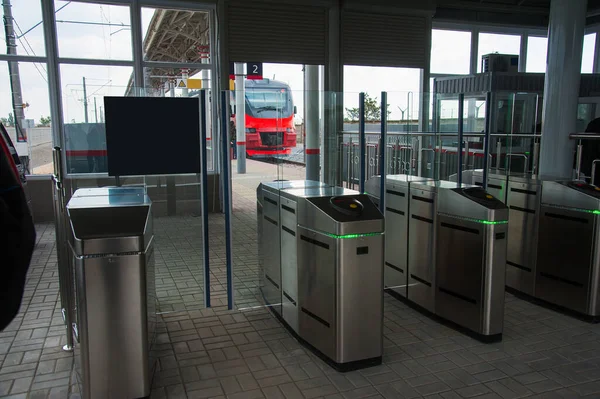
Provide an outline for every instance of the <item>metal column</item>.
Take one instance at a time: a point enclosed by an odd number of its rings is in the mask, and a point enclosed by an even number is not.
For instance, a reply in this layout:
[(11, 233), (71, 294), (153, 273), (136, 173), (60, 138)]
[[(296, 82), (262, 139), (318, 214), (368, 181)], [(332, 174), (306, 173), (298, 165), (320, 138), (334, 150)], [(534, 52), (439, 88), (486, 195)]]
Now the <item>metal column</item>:
[(360, 193), (364, 193), (365, 189), (366, 173), (366, 145), (365, 122), (365, 93), (363, 91), (359, 95), (359, 169), (359, 189)]
[[(459, 94), (458, 114), (458, 141), (457, 145), (458, 165), (458, 173), (457, 177), (458, 187), (461, 187), (462, 183), (463, 157), (462, 143), (463, 143), (464, 117), (464, 94)], [(466, 149), (468, 152), (468, 147)]]
[(379, 208), (381, 213), (385, 215), (385, 206), (386, 174), (386, 161), (387, 139), (387, 114), (388, 110), (387, 105), (387, 92), (381, 92), (381, 133), (379, 151), (379, 173), (380, 177)]
[(226, 267), (227, 287), (227, 297), (228, 309), (231, 310), (234, 308), (233, 284), (232, 263), (232, 228), (231, 215), (232, 211), (231, 192), (231, 161), (229, 156), (230, 150), (230, 143), (228, 139), (229, 117), (229, 91), (221, 91), (221, 144), (222, 156), (221, 175), (223, 198), (223, 208), (225, 216)]
[(211, 307), (210, 296), (210, 269), (209, 246), (208, 235), (209, 237), (208, 200), (208, 175), (207, 140), (208, 122), (211, 116), (207, 117), (207, 91), (203, 89), (200, 93), (200, 104), (201, 128), (200, 132), (201, 136), (201, 184), (200, 191), (201, 191), (203, 243), (204, 278), (205, 306)]
[[(246, 154), (245, 111), (245, 98), (244, 75), (244, 63), (235, 63), (235, 102), (236, 108), (235, 112), (236, 124), (237, 174), (246, 174)], [(224, 124), (227, 121), (223, 121)]]
[(587, 0), (574, 1), (570, 0), (551, 0), (548, 41), (548, 55), (544, 93), (543, 125), (544, 133), (544, 139), (541, 143), (540, 166), (540, 174), (562, 178), (571, 178), (573, 169), (572, 158), (573, 143), (569, 138), (569, 134), (576, 131), (577, 109), (579, 92), (584, 33), (586, 20)]
[(320, 159), (319, 138), (319, 66), (313, 65), (305, 65), (305, 79), (306, 85), (305, 96), (306, 100), (305, 115), (305, 134), (306, 175), (306, 180), (319, 181), (319, 163)]

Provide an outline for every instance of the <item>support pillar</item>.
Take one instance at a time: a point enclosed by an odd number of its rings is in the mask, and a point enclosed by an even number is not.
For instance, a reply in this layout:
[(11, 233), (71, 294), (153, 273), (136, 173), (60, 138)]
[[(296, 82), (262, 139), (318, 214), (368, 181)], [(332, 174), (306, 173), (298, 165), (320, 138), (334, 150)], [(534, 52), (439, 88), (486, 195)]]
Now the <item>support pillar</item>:
[(576, 131), (577, 112), (585, 22), (586, 22), (587, 0), (574, 1), (570, 0), (552, 0), (550, 11), (548, 42), (548, 56), (544, 92), (542, 124), (543, 139), (541, 140), (540, 163), (540, 175), (562, 178), (573, 178), (573, 161), (575, 142), (569, 139), (569, 134)]
[(235, 99), (236, 109), (235, 113), (236, 123), (236, 134), (237, 156), (237, 174), (246, 174), (246, 139), (245, 108), (244, 63), (235, 63)]
[(306, 89), (305, 94), (305, 116), (304, 120), (306, 136), (306, 148), (305, 152), (306, 156), (306, 179), (318, 181), (320, 172), (319, 168), (320, 158), (319, 127), (319, 66), (313, 65), (305, 65), (305, 85)]

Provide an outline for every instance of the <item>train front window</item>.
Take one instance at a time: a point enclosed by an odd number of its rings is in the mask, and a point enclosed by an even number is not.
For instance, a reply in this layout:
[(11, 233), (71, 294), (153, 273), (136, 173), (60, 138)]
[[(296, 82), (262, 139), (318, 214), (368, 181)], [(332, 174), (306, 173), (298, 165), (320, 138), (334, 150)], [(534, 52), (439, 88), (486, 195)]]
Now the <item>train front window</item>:
[(246, 90), (246, 113), (257, 118), (273, 118), (290, 116), (293, 111), (292, 103), (290, 95), (288, 91), (284, 89), (266, 89), (254, 90)]

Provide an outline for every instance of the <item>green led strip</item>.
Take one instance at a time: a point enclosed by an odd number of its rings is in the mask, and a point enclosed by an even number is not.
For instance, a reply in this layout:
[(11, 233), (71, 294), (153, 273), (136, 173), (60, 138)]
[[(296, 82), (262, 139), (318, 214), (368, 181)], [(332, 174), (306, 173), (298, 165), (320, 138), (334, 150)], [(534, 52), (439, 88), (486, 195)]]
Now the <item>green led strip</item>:
[(452, 215), (444, 213), (440, 213), (440, 215), (448, 217), (455, 219), (464, 220), (481, 224), (488, 225), (497, 225), (508, 224), (508, 220), (494, 221), (485, 220), (479, 219), (469, 218)]
[(353, 234), (339, 235), (328, 233), (322, 233), (325, 235), (332, 238), (339, 239), (350, 239), (368, 237), (384, 235), (380, 232), (378, 233), (371, 233)]
[(591, 213), (595, 215), (600, 215), (600, 210), (594, 210), (578, 208), (569, 207), (557, 205), (547, 204), (542, 204), (549, 207), (554, 208), (568, 210), (579, 212), (587, 213)]

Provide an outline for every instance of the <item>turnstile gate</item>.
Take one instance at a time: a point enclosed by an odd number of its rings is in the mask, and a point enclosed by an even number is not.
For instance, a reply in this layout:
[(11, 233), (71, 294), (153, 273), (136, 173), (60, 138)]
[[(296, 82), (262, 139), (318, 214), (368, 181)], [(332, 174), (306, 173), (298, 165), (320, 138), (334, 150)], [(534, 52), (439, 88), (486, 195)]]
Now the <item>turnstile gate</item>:
[(539, 222), (539, 239), (538, 243), (535, 292), (536, 297), (595, 319), (600, 317), (600, 207), (600, 188), (581, 182), (560, 182), (544, 181), (542, 189), (542, 201)]
[[(281, 313), (275, 312), (287, 326), (291, 330), (337, 370), (346, 371), (381, 363), (383, 343), (383, 239), (384, 223), (382, 215), (368, 197), (347, 189), (331, 187), (306, 187), (299, 189), (288, 188), (279, 190), (279, 214), (281, 295)], [(262, 249), (266, 239), (271, 246), (276, 242), (264, 233), (260, 237)]]
[[(432, 180), (427, 178), (402, 174), (386, 176), (386, 202), (385, 214), (386, 224), (384, 283), (385, 288), (394, 292), (403, 297), (407, 297), (407, 292), (409, 273), (409, 264), (413, 261), (423, 265), (423, 261), (427, 262), (428, 259), (423, 259), (418, 255), (414, 255), (409, 259), (410, 253), (417, 250), (409, 251), (410, 244), (417, 246), (422, 245), (433, 245), (433, 235), (426, 236), (423, 244), (417, 240), (408, 240), (410, 223), (416, 224), (423, 221), (418, 215), (412, 218), (409, 212), (409, 205), (412, 201), (410, 193), (412, 184)], [(380, 189), (380, 176), (375, 176), (366, 182), (366, 190), (373, 199), (378, 205)], [(414, 208), (418, 211), (431, 213), (431, 207), (432, 203), (419, 201), (418, 195), (415, 204), (420, 204)], [(433, 220), (433, 214), (428, 218)]]
[[(408, 176), (386, 176), (386, 247), (402, 253), (400, 257), (405, 263), (403, 269), (398, 268), (399, 279), (407, 287), (403, 290), (389, 289), (388, 282), (389, 264), (395, 258), (386, 252), (386, 287), (388, 291), (406, 298), (410, 303), (470, 330), (484, 340), (493, 340), (501, 337), (503, 322), (504, 292), (508, 210), (504, 204), (477, 186), (465, 185), (459, 190), (456, 182), (438, 181)], [(379, 177), (367, 181), (367, 192), (379, 193)], [(389, 219), (391, 214), (401, 216), (398, 222)], [(397, 206), (391, 193), (396, 196)]]
[(505, 273), (508, 225), (508, 210), (504, 204), (481, 188), (475, 187), (452, 188), (448, 187), (438, 190), (437, 219), (436, 285), (435, 300), (436, 313), (442, 317), (452, 321), (490, 340), (500, 338), (503, 330)]
[(270, 182), (263, 182), (257, 188), (257, 212), (258, 252), (260, 280), (260, 286), (264, 300), (277, 314), (281, 315), (282, 291), (281, 269), (280, 200), (280, 194), (281, 190), (317, 187), (327, 187), (324, 183), (316, 181), (291, 181), (282, 180)]

